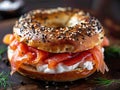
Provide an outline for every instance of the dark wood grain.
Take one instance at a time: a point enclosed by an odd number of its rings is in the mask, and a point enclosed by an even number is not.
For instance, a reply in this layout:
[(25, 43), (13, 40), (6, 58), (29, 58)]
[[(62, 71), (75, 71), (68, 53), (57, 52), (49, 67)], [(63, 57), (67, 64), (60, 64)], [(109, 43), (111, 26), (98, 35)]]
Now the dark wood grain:
[[(92, 82), (93, 79), (98, 77), (102, 77), (114, 79), (120, 79), (120, 59), (112, 59), (110, 60), (106, 60), (106, 62), (110, 70), (108, 73), (102, 74), (98, 72), (95, 73), (89, 77), (84, 79), (76, 80), (78, 81), (68, 82), (59, 83), (57, 82), (50, 82), (34, 80), (27, 77), (25, 77), (16, 72), (17, 73), (15, 73), (11, 76), (9, 76), (9, 81), (11, 82), (11, 86), (9, 87), (8, 88), (8, 89), (19, 90), (17, 89), (22, 90), (45, 90), (43, 89), (52, 90), (66, 90), (64, 89), (69, 90), (67, 89), (74, 90), (120, 90), (120, 84), (111, 85), (106, 87), (106, 86), (97, 85), (97, 84)], [(12, 33), (12, 28), (16, 20), (17, 19), (10, 19), (12, 20), (7, 20), (3, 22), (0, 22), (0, 44), (3, 44), (2, 41), (3, 36), (8, 33)], [(0, 72), (4, 71), (6, 72), (10, 72), (10, 65), (6, 64), (7, 63), (2, 60), (0, 60)], [(107, 35), (111, 38), (110, 39), (111, 43), (114, 44), (120, 45), (119, 42), (120, 44), (120, 40), (119, 38), (115, 38), (110, 35), (108, 35), (110, 31), (109, 30)], [(7, 62), (7, 56), (3, 58), (6, 60)]]

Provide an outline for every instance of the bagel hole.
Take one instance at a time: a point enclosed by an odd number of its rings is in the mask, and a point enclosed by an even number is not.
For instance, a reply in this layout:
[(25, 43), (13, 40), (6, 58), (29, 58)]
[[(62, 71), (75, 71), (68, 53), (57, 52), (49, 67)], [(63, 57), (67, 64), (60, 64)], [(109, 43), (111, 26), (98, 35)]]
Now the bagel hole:
[(63, 28), (67, 26), (67, 24), (69, 21), (72, 15), (72, 13), (67, 14), (62, 12), (58, 14), (57, 13), (49, 14), (50, 15), (47, 14), (42, 16), (38, 19), (41, 24), (41, 25), (52, 28)]

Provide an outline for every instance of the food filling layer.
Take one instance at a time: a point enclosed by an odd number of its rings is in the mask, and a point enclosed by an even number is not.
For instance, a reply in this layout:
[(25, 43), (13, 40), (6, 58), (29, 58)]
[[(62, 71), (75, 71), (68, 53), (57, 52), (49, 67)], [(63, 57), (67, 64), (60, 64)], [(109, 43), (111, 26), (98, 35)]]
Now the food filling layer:
[(44, 65), (37, 66), (37, 71), (47, 73), (53, 73), (51, 74), (57, 73), (61, 73), (70, 71), (74, 70), (78, 68), (82, 70), (84, 69), (91, 70), (93, 69), (93, 65), (92, 61), (87, 61), (83, 63), (81, 63), (79, 62), (73, 65), (69, 66), (64, 65), (63, 63), (59, 63), (56, 67), (57, 68), (52, 69), (48, 68), (48, 64), (44, 64)]
[[(26, 63), (30, 65), (36, 66), (36, 69), (41, 72), (48, 73), (60, 73), (69, 71), (73, 70), (77, 68), (84, 70), (84, 69), (91, 70), (93, 69), (93, 65), (97, 70), (97, 71), (101, 71), (103, 73), (106, 71), (104, 70), (108, 71), (108, 69), (104, 61), (103, 51), (102, 46), (106, 45), (104, 43), (104, 42), (100, 45), (96, 46), (93, 48), (92, 49), (81, 52), (73, 53), (53, 53), (47, 52), (28, 46), (25, 44), (21, 42), (19, 42), (15, 39), (13, 35), (10, 35), (11, 41), (9, 40), (10, 45), (9, 46), (8, 54), (10, 61), (12, 69), (12, 73), (18, 70), (23, 63)], [(11, 53), (13, 54), (10, 54)]]

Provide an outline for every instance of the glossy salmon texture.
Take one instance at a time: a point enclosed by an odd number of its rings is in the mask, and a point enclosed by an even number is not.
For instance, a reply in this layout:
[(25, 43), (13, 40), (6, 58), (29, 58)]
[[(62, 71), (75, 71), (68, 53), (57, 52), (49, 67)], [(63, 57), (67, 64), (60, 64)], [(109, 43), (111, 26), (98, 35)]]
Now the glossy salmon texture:
[(63, 64), (68, 66), (73, 65), (79, 62), (82, 63), (86, 62), (87, 60), (91, 61), (90, 60), (94, 63), (96, 68), (97, 68), (97, 71), (101, 71), (103, 73), (106, 71), (108, 71), (108, 69), (104, 61), (104, 57), (102, 49), (103, 46), (108, 46), (109, 44), (109, 42), (107, 38), (105, 36), (103, 42), (101, 45), (97, 46), (96, 46), (93, 48), (92, 49), (81, 52), (73, 53), (51, 53), (44, 51), (36, 49), (33, 47), (28, 46), (25, 44), (21, 42), (18, 42), (14, 37), (12, 34), (9, 34), (5, 36), (3, 41), (7, 44), (11, 44), (8, 46), (14, 51), (13, 54), (13, 55), (10, 61), (12, 68), (12, 73), (13, 73), (18, 70), (18, 69), (23, 63), (32, 64), (30, 65), (35, 65), (48, 64), (48, 68), (53, 69), (58, 65), (56, 64), (62, 63), (63, 63)]

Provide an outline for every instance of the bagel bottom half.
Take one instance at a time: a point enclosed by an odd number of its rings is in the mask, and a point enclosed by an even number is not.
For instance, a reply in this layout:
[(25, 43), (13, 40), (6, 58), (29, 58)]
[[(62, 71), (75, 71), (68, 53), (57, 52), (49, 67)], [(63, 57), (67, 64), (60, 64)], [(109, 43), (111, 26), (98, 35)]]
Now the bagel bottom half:
[[(54, 81), (59, 82), (72, 81), (77, 80), (83, 78), (85, 78), (89, 76), (95, 72), (96, 70), (96, 69), (95, 65), (94, 65), (92, 70), (83, 69), (79, 68), (79, 67), (73, 70), (65, 72), (52, 74), (50, 73), (46, 73), (38, 71), (37, 72), (36, 66), (34, 66), (30, 64), (23, 63), (22, 65), (19, 65), (21, 66), (17, 69), (17, 73), (18, 72), (24, 76), (25, 76), (38, 80)], [(13, 55), (13, 52), (8, 46), (8, 56), (10, 63)]]
[(74, 70), (67, 72), (59, 73), (55, 74), (51, 74), (47, 73), (39, 72), (35, 69), (36, 68), (30, 65), (24, 64), (23, 63), (17, 71), (21, 74), (25, 76), (31, 77), (31, 78), (39, 80), (55, 81), (58, 82), (68, 81), (72, 81), (83, 78), (87, 77), (92, 74), (96, 71), (96, 70), (95, 66), (92, 70), (88, 70), (86, 69), (82, 70), (78, 68)]

